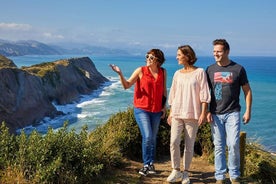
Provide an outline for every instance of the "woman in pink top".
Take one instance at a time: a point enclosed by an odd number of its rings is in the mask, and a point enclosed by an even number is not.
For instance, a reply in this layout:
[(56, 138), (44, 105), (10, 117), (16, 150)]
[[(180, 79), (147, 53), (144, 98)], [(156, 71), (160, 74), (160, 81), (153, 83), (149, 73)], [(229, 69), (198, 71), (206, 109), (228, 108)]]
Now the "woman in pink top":
[(164, 55), (162, 51), (158, 49), (152, 49), (147, 52), (146, 59), (146, 66), (138, 67), (133, 73), (128, 80), (125, 79), (119, 67), (115, 65), (110, 65), (113, 70), (119, 75), (122, 84), (125, 89), (131, 88), (130, 87), (135, 84), (134, 93), (134, 115), (142, 136), (142, 148), (143, 168), (138, 172), (142, 175), (146, 176), (148, 173), (153, 174), (155, 173), (154, 163), (156, 146), (156, 140), (160, 122), (160, 117), (164, 118), (166, 110), (164, 104), (162, 104), (162, 97), (167, 96), (166, 87), (166, 70), (161, 67), (165, 60)]
[[(172, 171), (167, 180), (169, 182), (174, 182), (181, 178), (182, 180), (182, 184), (186, 184), (190, 183), (188, 172), (194, 151), (194, 143), (199, 125), (205, 122), (208, 102), (210, 102), (210, 94), (205, 71), (201, 68), (194, 66), (194, 64), (197, 60), (196, 55), (192, 48), (188, 45), (178, 47), (176, 58), (179, 64), (184, 66), (183, 68), (175, 72), (170, 90), (168, 102), (170, 106), (170, 113), (168, 117), (168, 123), (171, 127), (170, 149), (171, 159)], [(184, 129), (185, 141), (185, 145), (183, 159), (184, 172), (182, 174), (180, 167), (180, 162), (181, 158), (180, 151), (181, 134)]]

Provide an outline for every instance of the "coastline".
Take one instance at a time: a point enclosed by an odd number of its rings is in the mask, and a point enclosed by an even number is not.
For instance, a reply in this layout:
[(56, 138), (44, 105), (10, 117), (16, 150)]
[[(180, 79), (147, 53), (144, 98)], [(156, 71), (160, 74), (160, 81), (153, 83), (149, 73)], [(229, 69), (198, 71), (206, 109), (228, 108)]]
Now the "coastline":
[[(232, 59), (238, 62), (245, 66), (247, 69), (251, 86), (253, 90), (253, 98), (252, 117), (250, 123), (245, 126), (241, 125), (241, 131), (245, 131), (247, 134), (247, 140), (250, 142), (257, 142), (264, 146), (267, 151), (276, 154), (276, 129), (271, 128), (276, 117), (273, 113), (269, 113), (267, 109), (276, 109), (276, 99), (274, 94), (276, 90), (276, 57), (257, 57), (247, 56), (240, 57), (236, 56)], [(94, 100), (88, 100), (88, 102), (80, 107), (77, 116), (75, 113), (71, 113), (77, 122), (68, 125), (73, 128), (80, 129), (85, 124), (92, 128), (102, 124), (113, 114), (117, 112), (123, 111), (128, 107), (132, 107), (132, 90), (123, 90), (119, 83), (119, 79), (108, 66), (109, 63), (114, 63), (121, 67), (125, 72), (125, 76), (128, 77), (135, 68), (143, 63), (144, 58), (139, 56), (135, 57), (122, 57), (116, 56), (112, 57), (108, 56), (89, 56), (96, 66), (99, 72), (103, 74), (107, 78), (111, 80), (112, 84), (101, 91)], [(16, 57), (15, 62), (18, 66), (48, 60), (55, 60), (55, 58), (67, 58), (72, 56), (64, 55), (66, 56), (34, 56)], [(174, 57), (168, 57), (164, 65), (168, 72), (168, 83), (167, 88), (169, 92), (172, 76), (179, 67)], [(213, 61), (212, 57), (199, 57), (196, 65), (205, 68), (209, 63)], [(259, 68), (265, 62), (269, 66), (260, 71)], [(241, 115), (244, 111), (244, 106), (243, 99), (241, 99), (241, 104), (242, 108)]]

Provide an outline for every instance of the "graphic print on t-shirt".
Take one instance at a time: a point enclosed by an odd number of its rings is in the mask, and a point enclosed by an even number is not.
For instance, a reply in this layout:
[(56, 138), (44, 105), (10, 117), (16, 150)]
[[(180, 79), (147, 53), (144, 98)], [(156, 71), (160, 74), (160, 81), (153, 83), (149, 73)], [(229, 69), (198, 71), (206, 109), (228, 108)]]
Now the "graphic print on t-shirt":
[(214, 75), (215, 90), (214, 93), (215, 91), (215, 96), (216, 100), (221, 100), (222, 98), (222, 84), (225, 83), (232, 83), (233, 81), (233, 74), (230, 72), (215, 72)]

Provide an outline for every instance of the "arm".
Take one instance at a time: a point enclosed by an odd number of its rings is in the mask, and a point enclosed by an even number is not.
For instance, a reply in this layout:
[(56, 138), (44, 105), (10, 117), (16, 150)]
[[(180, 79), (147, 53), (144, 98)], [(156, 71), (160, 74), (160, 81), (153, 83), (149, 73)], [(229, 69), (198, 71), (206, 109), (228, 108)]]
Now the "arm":
[(250, 121), (251, 117), (251, 113), (252, 101), (252, 93), (249, 83), (248, 83), (244, 85), (243, 84), (242, 89), (244, 93), (246, 105), (246, 109), (244, 114), (243, 116), (243, 120), (244, 124), (246, 124)]
[(137, 80), (141, 72), (141, 67), (137, 68), (132, 74), (130, 78), (127, 81), (125, 78), (123, 75), (123, 74), (119, 67), (115, 65), (110, 65), (110, 66), (114, 72), (115, 71), (117, 73), (118, 73), (121, 83), (125, 90), (126, 89), (127, 89), (131, 87)]
[(171, 111), (172, 107), (173, 100), (175, 97), (175, 93), (177, 84), (176, 77), (177, 79), (176, 75), (176, 71), (173, 77), (172, 82), (172, 83), (169, 94), (168, 99), (168, 103), (170, 107), (170, 109), (169, 107), (170, 111), (168, 115), (167, 122), (170, 126), (171, 125), (172, 119)]
[(167, 81), (167, 73), (165, 69), (164, 70), (164, 96), (168, 97), (167, 96), (167, 89), (166, 85)]
[[(213, 121), (212, 115), (210, 111), (209, 112), (210, 107), (210, 103), (209, 102), (207, 109), (207, 115), (206, 119), (207, 117), (207, 122), (210, 123), (214, 122)], [(212, 92), (211, 88), (212, 86), (211, 79), (210, 79), (208, 71), (209, 67), (208, 67), (206, 71), (207, 80), (210, 94), (211, 96), (211, 90)]]
[(200, 103), (202, 104), (201, 110), (201, 114), (198, 120), (198, 122), (199, 126), (205, 123), (206, 119), (207, 111), (208, 107), (208, 103), (204, 102)]
[[(167, 89), (166, 84), (167, 74), (165, 68), (164, 70), (164, 89), (163, 94), (166, 98), (167, 101)], [(165, 104), (162, 109), (162, 111), (163, 113), (161, 117), (162, 119), (165, 118), (166, 114), (166, 110), (167, 112), (166, 108), (166, 104)]]

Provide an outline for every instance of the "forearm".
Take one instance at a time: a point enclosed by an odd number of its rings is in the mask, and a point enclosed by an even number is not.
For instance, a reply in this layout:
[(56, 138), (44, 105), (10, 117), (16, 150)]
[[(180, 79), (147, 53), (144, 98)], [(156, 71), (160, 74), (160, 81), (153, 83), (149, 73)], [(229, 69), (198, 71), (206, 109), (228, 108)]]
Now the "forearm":
[(208, 103), (204, 102), (202, 102), (201, 113), (202, 114), (206, 115), (208, 110)]
[(248, 114), (250, 120), (251, 115), (252, 103), (252, 92), (253, 91), (249, 90), (246, 95), (245, 98), (246, 105), (246, 109), (245, 113)]
[(119, 74), (118, 72), (120, 80), (122, 85), (124, 89), (128, 89), (130, 87), (129, 83), (124, 77), (122, 73), (121, 71)]
[(252, 91), (248, 83), (247, 85), (243, 86), (244, 96), (245, 97), (246, 111), (247, 113), (251, 114), (252, 100)]

